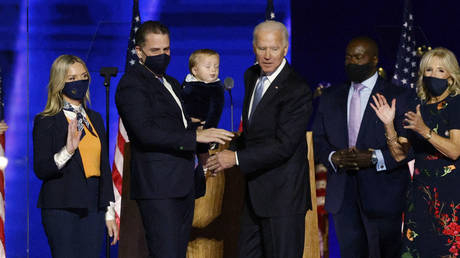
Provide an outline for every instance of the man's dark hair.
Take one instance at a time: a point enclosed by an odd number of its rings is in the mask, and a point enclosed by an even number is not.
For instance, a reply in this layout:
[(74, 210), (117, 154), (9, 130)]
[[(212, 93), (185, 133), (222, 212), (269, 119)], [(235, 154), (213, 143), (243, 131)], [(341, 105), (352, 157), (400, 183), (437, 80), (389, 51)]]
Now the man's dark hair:
[(164, 25), (158, 21), (145, 21), (140, 27), (137, 31), (135, 37), (135, 42), (136, 46), (140, 46), (144, 45), (146, 35), (150, 33), (159, 34), (166, 34), (169, 38), (170, 33), (168, 28)]

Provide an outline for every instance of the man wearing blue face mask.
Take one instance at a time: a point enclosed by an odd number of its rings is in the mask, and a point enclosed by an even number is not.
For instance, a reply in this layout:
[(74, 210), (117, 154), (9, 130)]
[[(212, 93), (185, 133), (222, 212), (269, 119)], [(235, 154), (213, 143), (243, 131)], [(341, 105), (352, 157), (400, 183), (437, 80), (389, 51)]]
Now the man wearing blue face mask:
[(136, 51), (139, 61), (130, 68), (121, 79), (116, 92), (116, 105), (131, 142), (131, 199), (137, 200), (146, 234), (146, 239), (151, 257), (185, 257), (187, 244), (189, 239), (193, 216), (194, 202), (195, 197), (204, 194), (195, 192), (195, 186), (200, 180), (204, 180), (204, 175), (194, 175), (194, 155), (197, 143), (223, 142), (231, 140), (233, 134), (225, 130), (212, 128), (204, 130), (194, 130), (190, 128), (191, 122), (184, 112), (180, 94), (180, 83), (171, 76), (166, 75), (166, 70), (170, 60), (170, 40), (168, 28), (159, 22), (155, 21), (146, 21), (136, 33)]
[(384, 132), (384, 126), (369, 105), (369, 96), (378, 93), (397, 100), (399, 105), (396, 111), (397, 124), (401, 130), (404, 113), (409, 109), (410, 98), (415, 99), (415, 95), (404, 88), (395, 86), (381, 78), (377, 73), (378, 47), (375, 41), (366, 37), (359, 37), (351, 40), (347, 46), (345, 56), (345, 70), (350, 82), (329, 88), (321, 97), (314, 124), (315, 154), (328, 168), (326, 199), (325, 207), (333, 216), (342, 258), (371, 257), (395, 257), (399, 256), (402, 214), (404, 203), (404, 196), (409, 179), (409, 172), (406, 159), (396, 161), (391, 155)]

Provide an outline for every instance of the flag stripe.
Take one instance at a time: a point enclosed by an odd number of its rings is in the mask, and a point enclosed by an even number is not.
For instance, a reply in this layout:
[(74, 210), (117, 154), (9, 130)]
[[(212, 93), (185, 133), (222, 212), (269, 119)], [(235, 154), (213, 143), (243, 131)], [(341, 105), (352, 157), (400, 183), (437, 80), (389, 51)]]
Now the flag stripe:
[[(112, 169), (112, 176), (114, 188), (115, 202), (115, 215), (116, 223), (120, 226), (121, 208), (122, 184), (123, 176), (123, 172), (124, 156), (125, 152), (124, 147), (129, 140), (127, 133), (121, 119), (119, 119), (116, 145), (114, 159)], [(135, 64), (138, 60), (135, 49), (135, 35), (141, 24), (139, 8), (139, 0), (133, 0), (133, 11), (132, 15), (130, 35), (128, 44), (125, 67), (125, 74), (129, 69), (129, 68)]]

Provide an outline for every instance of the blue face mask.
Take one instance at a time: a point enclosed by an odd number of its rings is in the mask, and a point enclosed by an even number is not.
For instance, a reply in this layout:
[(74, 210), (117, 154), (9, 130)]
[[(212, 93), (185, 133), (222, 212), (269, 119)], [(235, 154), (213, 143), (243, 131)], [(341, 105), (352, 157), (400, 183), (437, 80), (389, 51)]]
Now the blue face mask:
[(82, 100), (85, 96), (89, 86), (89, 80), (78, 80), (80, 81), (66, 82), (62, 92), (68, 97), (75, 100)]
[(431, 96), (436, 97), (441, 95), (445, 92), (448, 87), (448, 83), (447, 79), (441, 79), (433, 77), (429, 77), (425, 76), (423, 78), (423, 82), (426, 88)]

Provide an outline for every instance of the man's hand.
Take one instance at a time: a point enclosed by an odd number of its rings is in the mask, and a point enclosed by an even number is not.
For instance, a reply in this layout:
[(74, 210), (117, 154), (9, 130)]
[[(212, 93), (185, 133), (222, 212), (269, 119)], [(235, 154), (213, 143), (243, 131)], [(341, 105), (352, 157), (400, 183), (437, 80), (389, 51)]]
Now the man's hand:
[(372, 167), (372, 150), (359, 150), (355, 148), (350, 149), (343, 149), (336, 152), (332, 155), (331, 159), (335, 166), (339, 168), (343, 168), (353, 170), (358, 170), (362, 168)]
[(356, 156), (356, 163), (357, 163), (359, 168), (367, 168), (373, 166), (372, 159), (372, 155), (373, 151), (371, 150), (359, 150), (355, 148), (353, 148), (352, 151)]
[(235, 152), (229, 150), (225, 150), (223, 151), (218, 153), (212, 156), (207, 160), (206, 167), (209, 170), (213, 172), (211, 173), (217, 173), (229, 168), (230, 168), (236, 165), (236, 161)]
[(118, 240), (119, 232), (119, 230), (115, 220), (106, 220), (106, 226), (108, 231), (108, 235), (111, 237), (113, 237), (113, 239), (111, 243), (112, 246), (116, 244)]
[(230, 132), (223, 129), (209, 128), (210, 129), (201, 130), (197, 130), (196, 133), (196, 141), (202, 143), (207, 143), (216, 142), (221, 144), (225, 144), (225, 141), (231, 141), (232, 137), (234, 137), (234, 134)]

